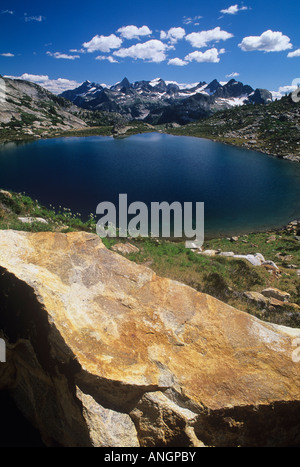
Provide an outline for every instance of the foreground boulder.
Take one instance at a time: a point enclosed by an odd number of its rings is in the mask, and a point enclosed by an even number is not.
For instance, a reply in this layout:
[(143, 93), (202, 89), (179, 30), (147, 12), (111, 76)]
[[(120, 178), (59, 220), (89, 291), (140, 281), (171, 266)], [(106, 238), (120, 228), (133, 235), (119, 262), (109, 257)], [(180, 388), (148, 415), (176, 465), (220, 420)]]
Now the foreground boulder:
[(180, 283), (157, 276), (152, 270), (129, 261), (117, 253), (107, 250), (98, 236), (85, 233), (31, 233), (0, 230), (0, 325), (7, 344), (7, 363), (0, 363), (0, 388), (9, 390), (12, 398), (25, 416), (40, 432), (46, 445), (127, 447), (146, 446), (300, 446), (300, 365), (293, 357), (295, 338), (300, 332), (268, 324)]

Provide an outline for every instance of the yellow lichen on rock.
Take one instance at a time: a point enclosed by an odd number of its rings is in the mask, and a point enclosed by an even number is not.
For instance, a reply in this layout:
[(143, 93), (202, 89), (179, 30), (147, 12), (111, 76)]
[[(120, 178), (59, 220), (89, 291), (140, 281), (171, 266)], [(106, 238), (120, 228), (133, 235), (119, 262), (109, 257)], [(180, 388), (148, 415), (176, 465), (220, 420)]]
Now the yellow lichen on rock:
[[(217, 414), (247, 407), (245, 418), (250, 407), (272, 407), (277, 404), (296, 404), (299, 411), (299, 367), (291, 358), (293, 337), (283, 330), (229, 306), (216, 299), (175, 281), (157, 276), (152, 270), (129, 261), (120, 255), (105, 248), (99, 237), (85, 233), (32, 233), (9, 231), (0, 231), (0, 266), (2, 281), (15, 279), (30, 288), (48, 324), (46, 345), (56, 373), (68, 372), (72, 361), (77, 364), (68, 386), (75, 386), (68, 397), (80, 400), (84, 406), (81, 423), (90, 434), (91, 445), (103, 445), (103, 438), (96, 428), (103, 426), (103, 416), (114, 420), (113, 412), (121, 413), (125, 431), (131, 433), (132, 445), (146, 445), (150, 435), (149, 446), (155, 443), (167, 445), (177, 440), (185, 445), (222, 444), (219, 435), (207, 437), (201, 427), (210, 423), (208, 413)], [(231, 428), (235, 433), (228, 444), (245, 443), (245, 420), (241, 421), (230, 414)], [(0, 325), (9, 336), (9, 327), (6, 323), (9, 306), (5, 297), (1, 297), (3, 308)], [(167, 412), (172, 414), (170, 425), (163, 434), (162, 414)], [(43, 345), (36, 340), (31, 344), (37, 356), (43, 350), (36, 347)], [(247, 440), (256, 438), (255, 431), (248, 428)], [(39, 429), (47, 431), (47, 426), (41, 427), (43, 420), (36, 420)], [(114, 440), (117, 435), (105, 433), (105, 439)], [(122, 438), (130, 445), (129, 436), (124, 432)], [(208, 430), (218, 432), (213, 423)], [(181, 420), (178, 426), (174, 427), (174, 420)], [(23, 339), (31, 339), (24, 331)]]

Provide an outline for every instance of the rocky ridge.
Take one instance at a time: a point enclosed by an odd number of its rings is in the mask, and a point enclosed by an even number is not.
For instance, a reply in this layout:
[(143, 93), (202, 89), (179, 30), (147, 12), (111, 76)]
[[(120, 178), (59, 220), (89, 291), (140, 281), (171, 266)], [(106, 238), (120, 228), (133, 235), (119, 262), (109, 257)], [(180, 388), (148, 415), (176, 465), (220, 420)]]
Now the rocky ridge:
[(127, 121), (119, 115), (113, 113), (84, 111), (66, 99), (55, 95), (44, 88), (34, 83), (23, 80), (4, 78), (0, 76), (0, 141), (6, 141), (45, 138), (60, 135), (71, 130), (86, 130), (90, 127), (120, 124), (124, 124)]
[(189, 124), (182, 128), (170, 129), (167, 131), (177, 134), (204, 137), (249, 149), (255, 150), (296, 162), (300, 162), (300, 108), (299, 103), (293, 101), (290, 94), (277, 101), (266, 103), (266, 105), (248, 105), (237, 107), (216, 113), (207, 119), (200, 120), (199, 122)]
[(170, 123), (185, 124), (213, 114), (218, 110), (230, 108), (234, 106), (252, 103), (264, 103), (272, 101), (272, 95), (268, 90), (255, 89), (233, 79), (227, 83), (220, 84), (216, 79), (210, 83), (201, 82), (196, 85), (182, 87), (174, 82), (166, 82), (160, 78), (150, 81), (139, 81), (132, 83), (125, 77), (121, 82), (109, 87), (87, 81), (75, 89), (63, 92), (61, 96), (71, 101), (78, 106), (86, 109), (118, 112), (129, 120), (138, 119), (150, 124), (157, 124)]
[(2, 92), (0, 102), (0, 128), (19, 130), (22, 134), (33, 135), (37, 134), (42, 137), (49, 134), (49, 127), (58, 132), (63, 130), (79, 128), (87, 126), (85, 122), (73, 114), (78, 109), (68, 101), (53, 94), (42, 87), (33, 83), (22, 80), (4, 78), (0, 77), (2, 85)]
[(107, 249), (96, 235), (85, 233), (29, 233), (9, 231), (0, 231), (0, 300), (1, 306), (0, 325), (7, 344), (7, 363), (0, 366), (0, 389), (7, 389), (22, 412), (40, 432), (46, 445), (127, 447), (146, 446), (295, 446), (300, 444), (299, 417), (300, 411), (299, 388), (300, 381), (298, 363), (293, 359), (294, 341), (300, 331), (266, 323), (178, 282), (159, 277), (150, 269), (136, 264)]

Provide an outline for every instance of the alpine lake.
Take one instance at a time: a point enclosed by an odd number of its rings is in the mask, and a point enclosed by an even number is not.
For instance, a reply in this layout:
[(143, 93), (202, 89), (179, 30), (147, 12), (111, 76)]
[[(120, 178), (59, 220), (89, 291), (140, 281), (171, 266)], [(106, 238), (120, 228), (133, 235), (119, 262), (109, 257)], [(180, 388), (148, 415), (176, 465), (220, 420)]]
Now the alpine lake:
[(127, 194), (128, 204), (138, 201), (150, 206), (151, 202), (184, 203), (204, 202), (205, 237), (246, 233), (281, 227), (300, 215), (300, 164), (287, 161), (253, 151), (238, 148), (200, 138), (170, 135), (159, 133), (145, 133), (123, 138), (97, 136), (52, 138), (23, 143), (9, 143), (0, 145), (0, 188), (25, 193), (46, 206), (65, 207), (87, 219), (90, 214), (96, 215), (96, 209), (99, 203), (108, 201), (118, 206), (120, 194)]

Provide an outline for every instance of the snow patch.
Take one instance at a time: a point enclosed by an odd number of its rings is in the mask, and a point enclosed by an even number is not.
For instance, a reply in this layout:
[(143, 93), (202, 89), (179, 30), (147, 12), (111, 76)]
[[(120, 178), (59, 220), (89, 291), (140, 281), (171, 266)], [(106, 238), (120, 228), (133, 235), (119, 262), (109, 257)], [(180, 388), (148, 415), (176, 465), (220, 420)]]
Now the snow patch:
[(152, 80), (152, 82), (151, 80), (149, 84), (153, 87), (154, 87), (159, 84), (159, 83), (161, 80), (161, 78), (156, 78)]

